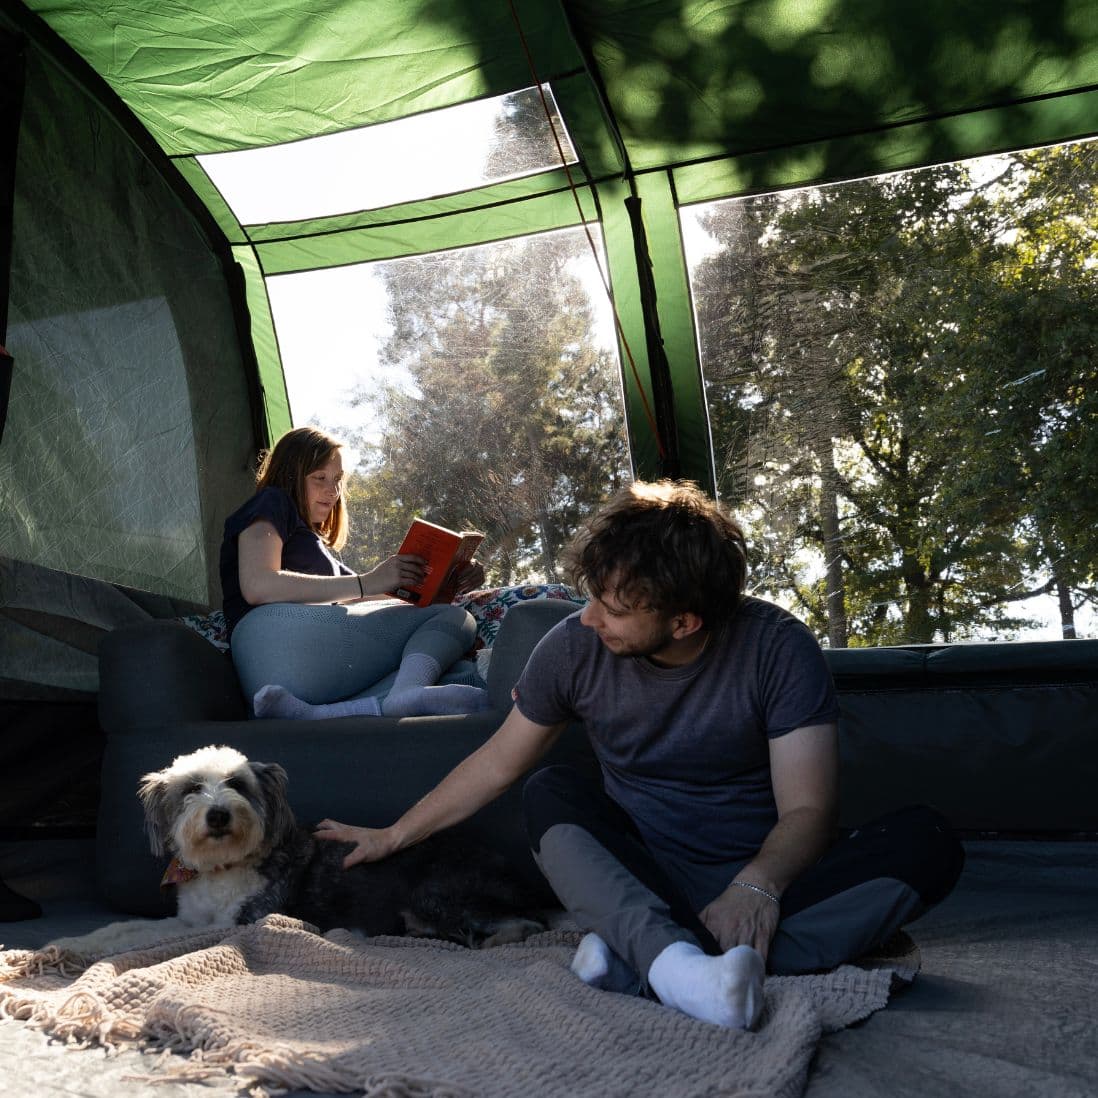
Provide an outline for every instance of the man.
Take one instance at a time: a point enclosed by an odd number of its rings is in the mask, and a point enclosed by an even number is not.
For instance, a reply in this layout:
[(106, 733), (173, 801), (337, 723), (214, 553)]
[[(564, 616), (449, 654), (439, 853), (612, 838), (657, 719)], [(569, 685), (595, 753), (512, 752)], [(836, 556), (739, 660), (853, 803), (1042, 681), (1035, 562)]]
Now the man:
[(582, 720), (602, 769), (602, 787), (565, 766), (540, 769), (525, 784), (524, 809), (535, 858), (559, 899), (586, 934), (572, 964), (573, 971), (593, 987), (648, 994), (694, 1017), (728, 1027), (751, 1028), (762, 1010), (764, 972), (786, 974), (827, 969), (872, 949), (948, 894), (959, 874), (964, 855), (943, 821), (927, 808), (902, 809), (835, 843), (838, 774), (837, 707), (833, 684), (818, 644), (803, 624), (775, 605), (745, 595), (746, 557), (743, 533), (718, 505), (689, 483), (664, 481), (625, 488), (591, 522), (570, 550), (573, 576), (590, 597), (586, 608), (557, 625), (538, 644), (514, 691), (515, 705), (498, 732), (392, 826), (375, 831), (322, 821), (316, 836), (356, 843), (344, 865), (381, 858), (465, 818), (501, 793), (542, 758), (571, 719)]

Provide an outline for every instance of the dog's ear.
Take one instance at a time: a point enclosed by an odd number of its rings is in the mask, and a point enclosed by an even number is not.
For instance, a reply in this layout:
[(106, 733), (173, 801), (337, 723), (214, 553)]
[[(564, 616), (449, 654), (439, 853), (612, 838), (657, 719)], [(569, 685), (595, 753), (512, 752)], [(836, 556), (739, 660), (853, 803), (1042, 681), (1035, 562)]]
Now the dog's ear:
[(279, 844), (296, 828), (296, 821), (287, 798), (288, 777), (284, 768), (276, 763), (263, 763), (251, 761), (249, 765), (257, 781), (264, 800), (267, 836), (274, 846)]
[(139, 785), (138, 794), (143, 806), (145, 815), (145, 830), (152, 853), (157, 857), (165, 853), (166, 838), (170, 833), (171, 827), (168, 792), (170, 785), (160, 772), (145, 774)]

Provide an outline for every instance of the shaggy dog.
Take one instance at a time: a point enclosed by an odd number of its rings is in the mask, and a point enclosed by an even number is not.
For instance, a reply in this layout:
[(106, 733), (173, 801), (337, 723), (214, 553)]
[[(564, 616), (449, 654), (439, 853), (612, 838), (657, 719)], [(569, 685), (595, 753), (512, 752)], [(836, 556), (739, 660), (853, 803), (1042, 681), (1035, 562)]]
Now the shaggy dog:
[(530, 913), (534, 905), (497, 855), (441, 834), (381, 861), (342, 869), (342, 859), (352, 847), (346, 843), (315, 840), (310, 832), (297, 824), (286, 797), (287, 774), (279, 764), (254, 762), (232, 748), (209, 746), (175, 759), (166, 769), (145, 775), (138, 787), (152, 853), (173, 855), (163, 883), (176, 886), (177, 917), (114, 923), (81, 938), (55, 940), (53, 946), (85, 955), (102, 955), (140, 947), (163, 938), (254, 921), (275, 912), (300, 918), (325, 931), (338, 926), (368, 934), (408, 934), (440, 938), (475, 947), (520, 940), (545, 926)]

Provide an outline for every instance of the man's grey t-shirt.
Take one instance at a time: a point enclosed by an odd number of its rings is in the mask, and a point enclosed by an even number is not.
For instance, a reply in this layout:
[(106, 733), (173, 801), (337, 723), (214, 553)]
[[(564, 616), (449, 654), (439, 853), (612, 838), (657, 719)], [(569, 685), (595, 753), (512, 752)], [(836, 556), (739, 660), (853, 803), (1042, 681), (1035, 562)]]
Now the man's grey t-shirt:
[(658, 861), (699, 908), (724, 889), (740, 867), (754, 855), (778, 818), (770, 780), (768, 740), (798, 728), (837, 720), (838, 708), (832, 680), (817, 641), (801, 622), (774, 604), (747, 596), (730, 622), (711, 638), (702, 654), (686, 667), (662, 668), (643, 658), (615, 656), (602, 644), (595, 631), (581, 624), (578, 612), (557, 625), (537, 645), (516, 687), (516, 703), (523, 716), (542, 726), (573, 719), (582, 720), (601, 766), (607, 794), (629, 814)]

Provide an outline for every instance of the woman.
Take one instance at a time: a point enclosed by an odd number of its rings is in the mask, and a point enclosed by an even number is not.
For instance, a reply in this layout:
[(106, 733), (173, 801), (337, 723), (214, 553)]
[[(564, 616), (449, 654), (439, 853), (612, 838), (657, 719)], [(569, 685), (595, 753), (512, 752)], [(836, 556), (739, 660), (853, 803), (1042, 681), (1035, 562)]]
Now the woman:
[[(440, 677), (475, 641), (475, 622), (465, 610), (450, 605), (415, 607), (386, 598), (390, 591), (423, 579), (425, 561), (409, 554), (391, 556), (369, 572), (356, 575), (334, 555), (346, 542), (348, 523), (343, 497), (343, 468), (340, 442), (308, 426), (289, 431), (265, 456), (257, 474), (257, 493), (226, 520), (220, 562), (224, 609), (230, 633), (232, 657), (242, 686), (258, 717), (320, 718), (353, 715), (412, 716), (476, 711), (488, 707), (487, 692), (479, 686), (472, 666), (438, 686)], [(471, 590), (482, 582), (485, 573), (478, 563), (470, 562), (459, 577), (459, 591)]]

